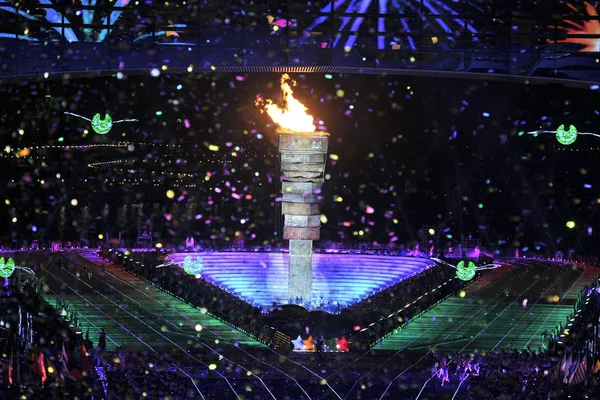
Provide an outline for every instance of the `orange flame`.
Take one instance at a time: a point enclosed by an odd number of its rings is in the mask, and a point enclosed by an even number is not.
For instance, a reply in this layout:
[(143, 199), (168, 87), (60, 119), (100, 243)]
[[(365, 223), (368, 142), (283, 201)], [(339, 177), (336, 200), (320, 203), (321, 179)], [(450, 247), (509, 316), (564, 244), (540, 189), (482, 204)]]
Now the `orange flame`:
[(281, 87), (284, 103), (283, 109), (269, 99), (265, 100), (259, 96), (255, 101), (255, 105), (261, 108), (261, 113), (266, 112), (276, 124), (287, 130), (295, 132), (307, 132), (311, 133), (315, 131), (316, 127), (313, 122), (314, 118), (307, 113), (307, 108), (298, 100), (293, 95), (292, 86), (296, 86), (296, 82), (287, 74), (283, 74), (281, 78)]
[[(579, 21), (565, 20), (565, 23), (572, 27), (559, 27), (559, 29), (565, 30), (567, 34), (574, 35), (596, 35), (600, 34), (600, 20)], [(562, 40), (558, 40), (557, 43), (573, 43), (586, 46), (580, 50), (580, 52), (596, 52), (600, 51), (600, 39), (596, 38), (567, 38)], [(586, 1), (584, 3), (586, 11), (585, 16), (599, 17), (596, 9), (593, 5)], [(577, 8), (571, 4), (567, 3), (568, 7), (577, 12)]]

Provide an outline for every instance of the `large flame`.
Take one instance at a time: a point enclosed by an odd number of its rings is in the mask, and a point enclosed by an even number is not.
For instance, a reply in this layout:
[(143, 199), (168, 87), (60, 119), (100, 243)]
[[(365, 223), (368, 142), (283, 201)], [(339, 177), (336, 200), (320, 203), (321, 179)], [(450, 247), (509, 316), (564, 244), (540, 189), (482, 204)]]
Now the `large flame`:
[[(579, 19), (575, 21), (566, 19), (564, 22), (567, 26), (557, 28), (563, 30), (570, 35), (596, 35), (600, 34), (600, 21), (596, 19), (591, 19), (588, 21)], [(596, 52), (600, 51), (600, 40), (596, 37), (587, 38), (583, 37), (572, 37), (561, 40), (558, 40), (557, 43), (573, 43), (585, 46), (578, 51), (582, 52)], [(586, 1), (584, 2), (585, 8), (585, 12), (582, 16), (596, 18), (599, 16), (595, 6)], [(567, 3), (568, 7), (578, 13), (578, 9), (574, 5)]]
[(259, 96), (255, 101), (255, 105), (260, 107), (262, 113), (266, 112), (276, 124), (287, 130), (295, 132), (313, 132), (317, 129), (313, 122), (314, 118), (307, 113), (307, 108), (294, 97), (292, 87), (297, 83), (287, 74), (283, 74), (281, 78), (281, 87), (284, 103), (283, 109), (269, 99), (265, 100)]

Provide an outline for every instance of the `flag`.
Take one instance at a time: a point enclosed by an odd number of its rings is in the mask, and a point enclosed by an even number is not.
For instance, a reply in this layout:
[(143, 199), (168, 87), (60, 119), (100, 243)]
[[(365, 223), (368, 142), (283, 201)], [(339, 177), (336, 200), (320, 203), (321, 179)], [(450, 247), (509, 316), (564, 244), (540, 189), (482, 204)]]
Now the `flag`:
[(596, 363), (593, 368), (593, 373), (598, 373), (600, 370), (600, 360), (599, 358), (596, 362)]
[(35, 375), (41, 375), (41, 371), (39, 365), (39, 350), (36, 348), (34, 348), (31, 355), (31, 366), (30, 366), (32, 370)]
[(564, 371), (564, 368), (566, 364), (567, 358), (566, 351), (563, 356), (562, 360), (559, 365), (559, 367), (560, 371)]
[(564, 378), (563, 383), (571, 383), (573, 376), (574, 375), (578, 365), (579, 365), (579, 360), (577, 359), (575, 360), (573, 360), (573, 361), (569, 368), (567, 373)]
[(585, 358), (582, 359), (582, 360), (577, 366), (569, 381), (569, 384), (579, 384), (585, 382), (587, 385), (587, 363)]
[(60, 377), (63, 382), (64, 382), (65, 377), (67, 376), (69, 372), (68, 367), (68, 357), (64, 342), (63, 341), (62, 347), (62, 351), (60, 355), (59, 354), (60, 366)]
[(571, 353), (567, 359), (565, 353), (565, 357), (561, 365), (561, 370), (564, 376), (565, 383), (567, 383), (566, 380), (568, 379), (568, 375), (572, 364), (572, 355)]
[(47, 378), (43, 351), (40, 351), (39, 356), (39, 365), (41, 376), (42, 384), (44, 384)]
[(69, 373), (68, 377), (73, 380), (75, 380), (75, 381), (83, 378), (83, 374), (81, 372), (78, 368), (72, 369)]
[(88, 357), (87, 352), (85, 345), (82, 345), (81, 356), (81, 367), (82, 371), (86, 372), (90, 371), (94, 368), (93, 367)]
[(78, 380), (84, 378), (80, 370), (81, 353), (80, 352), (81, 349), (78, 350), (77, 346), (73, 349), (73, 353), (70, 349), (67, 349), (67, 356), (66, 354), (67, 365), (71, 364), (68, 369), (68, 378), (74, 380)]
[(14, 384), (13, 383), (13, 353), (12, 346), (11, 344), (11, 349), (9, 362), (8, 369), (8, 377), (10, 385)]
[(93, 367), (87, 355), (87, 350), (84, 344), (78, 344), (73, 351), (71, 359), (72, 364), (69, 373), (69, 378), (76, 380), (82, 379), (87, 372), (93, 369)]

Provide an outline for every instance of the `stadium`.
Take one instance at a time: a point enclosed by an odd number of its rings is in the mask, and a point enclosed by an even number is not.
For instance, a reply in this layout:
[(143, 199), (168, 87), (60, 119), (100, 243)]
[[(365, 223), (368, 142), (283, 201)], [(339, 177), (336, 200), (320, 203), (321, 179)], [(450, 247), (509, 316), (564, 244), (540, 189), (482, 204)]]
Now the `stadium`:
[(227, 1), (56, 1), (0, 2), (0, 125), (3, 210), (0, 214), (0, 300), (0, 398), (208, 399), (527, 399), (598, 398), (598, 323), (600, 315), (596, 184), (599, 98), (597, 5), (590, 2), (449, 1), (439, 0), (297, 2)]

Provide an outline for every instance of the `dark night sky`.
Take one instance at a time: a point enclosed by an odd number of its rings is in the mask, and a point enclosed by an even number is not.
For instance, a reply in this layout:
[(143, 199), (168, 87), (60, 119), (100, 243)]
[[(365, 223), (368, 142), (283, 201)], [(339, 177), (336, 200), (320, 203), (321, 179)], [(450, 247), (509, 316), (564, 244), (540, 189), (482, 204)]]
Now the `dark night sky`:
[[(470, 234), (492, 248), (539, 247), (541, 252), (574, 249), (580, 253), (593, 253), (599, 239), (593, 230), (597, 217), (596, 151), (583, 151), (600, 146), (600, 138), (583, 135), (565, 151), (552, 135), (535, 138), (518, 132), (542, 128), (555, 129), (560, 123), (575, 125), (579, 131), (597, 132), (599, 93), (591, 90), (494, 82), (407, 77), (345, 75), (328, 77), (318, 74), (293, 76), (299, 83), (295, 93), (317, 119), (323, 120), (331, 134), (330, 153), (340, 158), (328, 161), (323, 210), (329, 221), (322, 228), (322, 239), (405, 243), (417, 239), (421, 225), (440, 225), (457, 240)], [(150, 214), (158, 203), (154, 220), (158, 241), (166, 244), (182, 242), (193, 231), (201, 238), (234, 238), (236, 231), (252, 241), (274, 240), (276, 178), (276, 136), (267, 118), (252, 103), (257, 94), (279, 99), (279, 74), (165, 76), (157, 78), (145, 77), (79, 79), (39, 83), (6, 84), (0, 88), (2, 146), (20, 147), (60, 143), (74, 145), (127, 141), (184, 145), (179, 149), (137, 144), (135, 150), (34, 150), (30, 155), (39, 157), (18, 167), (14, 159), (3, 158), (1, 198), (10, 200), (1, 213), (2, 241), (33, 239), (94, 237), (108, 230), (112, 237), (136, 221), (134, 204), (144, 204), (144, 213)], [(64, 110), (90, 117), (107, 112), (115, 119), (138, 118), (141, 122), (115, 125), (109, 135), (83, 134), (87, 121), (63, 115)], [(88, 169), (88, 162), (127, 159), (126, 165)], [(160, 179), (158, 184), (123, 185), (124, 179)], [(179, 173), (193, 174), (178, 182), (172, 177)], [(577, 223), (573, 230), (565, 226), (569, 219)], [(209, 151), (208, 144), (219, 145), (219, 151)], [(176, 193), (172, 200), (165, 195), (170, 188)], [(232, 198), (233, 186), (242, 199)], [(242, 149), (232, 156), (237, 145)], [(367, 206), (375, 210), (367, 215)]]

